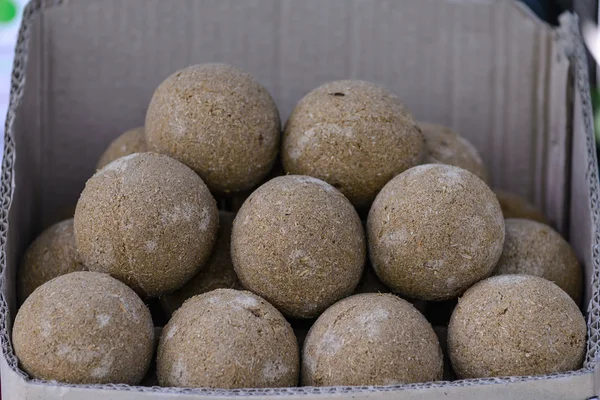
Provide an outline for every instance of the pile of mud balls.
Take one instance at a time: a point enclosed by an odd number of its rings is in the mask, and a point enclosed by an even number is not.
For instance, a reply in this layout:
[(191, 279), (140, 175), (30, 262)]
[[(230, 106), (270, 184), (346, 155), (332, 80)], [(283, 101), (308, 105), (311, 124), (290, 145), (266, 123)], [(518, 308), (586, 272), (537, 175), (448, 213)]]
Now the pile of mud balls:
[(301, 98), (283, 127), (271, 94), (248, 73), (224, 64), (201, 64), (177, 71), (158, 86), (149, 104), (144, 126), (126, 131), (108, 146), (79, 198), (72, 218), (46, 228), (25, 251), (18, 272), (18, 295), (21, 303), (11, 335), (20, 367), (33, 378), (83, 384), (101, 383), (232, 389), (305, 386), (393, 385), (455, 379), (556, 373), (580, 368), (585, 354), (586, 325), (580, 309), (583, 287), (582, 268), (572, 248), (535, 206), (516, 194), (490, 188), (491, 178), (477, 149), (465, 138), (445, 126), (416, 121), (401, 99), (383, 87), (359, 80), (341, 80), (321, 85)]

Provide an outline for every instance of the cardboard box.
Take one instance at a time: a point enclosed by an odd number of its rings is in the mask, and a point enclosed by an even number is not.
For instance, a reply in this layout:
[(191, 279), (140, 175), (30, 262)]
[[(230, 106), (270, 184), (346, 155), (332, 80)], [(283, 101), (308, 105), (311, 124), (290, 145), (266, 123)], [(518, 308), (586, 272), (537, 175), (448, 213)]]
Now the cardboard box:
[[(599, 279), (600, 271), (599, 190), (586, 61), (575, 17), (564, 15), (561, 28), (551, 29), (514, 2), (487, 0), (171, 0), (35, 1), (26, 8), (16, 54), (2, 174), (0, 241), (0, 339), (3, 355), (0, 361), (3, 399), (185, 399), (257, 397), (286, 398), (422, 399), (505, 398), (584, 399), (600, 392), (600, 374), (595, 373), (598, 355), (600, 314)], [(146, 108), (155, 87), (172, 72), (189, 64), (216, 61), (231, 63), (253, 74), (273, 95), (285, 120), (295, 104), (307, 91), (330, 79), (359, 78), (384, 85), (400, 96), (419, 119), (447, 124), (470, 138), (486, 161), (494, 185), (524, 194), (541, 207), (573, 245), (586, 270), (585, 307), (589, 323), (588, 349), (584, 369), (549, 376), (496, 378), (382, 387), (295, 388), (255, 390), (202, 390), (105, 385), (81, 386), (31, 380), (18, 367), (9, 336), (16, 310), (15, 276), (20, 256), (35, 235), (58, 218), (57, 214), (75, 203), (102, 150), (120, 132), (143, 123)]]

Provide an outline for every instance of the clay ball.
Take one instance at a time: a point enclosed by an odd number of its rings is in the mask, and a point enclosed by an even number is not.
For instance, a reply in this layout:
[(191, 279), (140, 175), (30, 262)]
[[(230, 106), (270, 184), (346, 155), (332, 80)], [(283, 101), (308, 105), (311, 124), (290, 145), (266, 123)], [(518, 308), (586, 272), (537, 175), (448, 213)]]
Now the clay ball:
[(424, 139), (412, 116), (397, 96), (380, 87), (364, 81), (343, 80), (325, 84), (308, 93), (296, 106), (285, 126), (282, 149), (282, 160), (285, 171), (291, 174), (309, 175), (324, 180), (338, 189), (357, 207), (368, 207), (382, 187), (396, 175), (418, 164), (424, 153)]
[(586, 347), (586, 323), (578, 307), (566, 293), (552, 282), (539, 277), (523, 275), (505, 275), (492, 277), (473, 286), (460, 299), (451, 319), (448, 330), (448, 348), (454, 371), (459, 378), (470, 378), (539, 375), (576, 370), (581, 367)]
[(511, 218), (521, 218), (528, 219), (547, 224), (549, 224), (549, 222), (542, 212), (538, 209), (526, 199), (516, 194), (497, 189), (494, 191), (502, 209), (503, 214), (506, 219)]
[(318, 179), (305, 176), (289, 175), (273, 179), (257, 189), (242, 206), (235, 219), (232, 234), (232, 258), (237, 275), (244, 287), (265, 298), (287, 316), (299, 318), (314, 318), (336, 301), (351, 294), (357, 285), (362, 274), (366, 253), (365, 237), (360, 219), (349, 201), (338, 191), (330, 185)]
[(495, 275), (514, 274), (521, 274), (538, 276), (549, 280), (553, 282), (570, 295), (578, 305), (581, 300), (583, 287), (583, 272), (574, 252), (568, 242), (557, 232), (547, 225), (526, 219), (506, 219), (505, 224), (506, 236), (502, 255), (495, 270)]
[(504, 241), (504, 220), (496, 197), (484, 182), (468, 171), (457, 167), (439, 164), (429, 164), (415, 167), (399, 175), (388, 183), (378, 195), (369, 213), (367, 227), (371, 261), (377, 274), (384, 284), (396, 292), (408, 297), (426, 300), (443, 300), (458, 296), (473, 284), (491, 274), (501, 254)]
[(154, 339), (154, 329), (149, 311), (139, 297), (127, 286), (105, 274), (90, 272), (73, 272), (51, 280), (35, 290), (18, 311), (13, 328), (13, 343), (20, 367), (34, 378), (81, 384), (108, 383), (121, 383), (133, 385), (139, 384), (145, 375), (153, 355)]
[(153, 96), (146, 115), (146, 138), (150, 149), (173, 157), (187, 165), (200, 175), (212, 192), (222, 194), (250, 189), (258, 185), (268, 174), (278, 154), (281, 126), (278, 111), (273, 100), (265, 88), (250, 75), (232, 66), (221, 64), (201, 64), (188, 67), (173, 74), (160, 84)]
[(90, 270), (107, 273), (124, 282), (143, 296), (153, 297), (179, 288), (196, 274), (204, 266), (210, 255), (218, 228), (218, 214), (215, 202), (206, 186), (192, 170), (170, 157), (152, 153), (136, 153), (116, 160), (97, 172), (86, 184), (76, 207), (74, 224), (77, 247), (84, 263)]
[(230, 289), (218, 289), (211, 292), (195, 296), (185, 302), (181, 308), (177, 310), (163, 331), (159, 345), (157, 356), (157, 367), (158, 379), (161, 386), (223, 388), (227, 389), (240, 388), (284, 387), (294, 386), (298, 383), (299, 369), (299, 350), (292, 328), (282, 315), (271, 305), (263, 299), (249, 292)]
[(474, 174), (487, 183), (488, 181), (488, 174), (484, 164), (476, 148), (466, 139), (445, 126), (430, 123), (422, 122), (419, 125), (424, 136), (426, 145), (426, 155), (424, 159), (424, 163), (438, 163), (456, 166), (464, 169)]
[(71, 272), (87, 270), (81, 262), (76, 247), (73, 226), (73, 218), (54, 224), (41, 233), (27, 249), (22, 259), (18, 272), (18, 281), (17, 279), (19, 303), (21, 303), (38, 287), (52, 279)]
[(388, 294), (363, 294), (349, 297), (328, 308), (315, 322), (304, 342), (302, 362), (302, 384), (309, 386), (342, 386), (391, 385), (432, 381), (441, 379), (443, 370), (443, 358), (438, 340), (431, 326), (419, 311), (406, 301), (396, 296)]
[(97, 169), (100, 169), (117, 159), (134, 153), (147, 152), (147, 147), (145, 137), (144, 126), (126, 131), (114, 140), (110, 144), (101, 156), (97, 164)]
[(169, 315), (176, 311), (188, 298), (220, 288), (237, 288), (239, 284), (231, 259), (230, 245), (230, 241), (232, 226), (235, 214), (229, 212), (219, 211), (219, 228), (217, 238), (211, 255), (205, 267), (182, 287), (174, 292), (161, 296), (160, 301), (163, 310)]

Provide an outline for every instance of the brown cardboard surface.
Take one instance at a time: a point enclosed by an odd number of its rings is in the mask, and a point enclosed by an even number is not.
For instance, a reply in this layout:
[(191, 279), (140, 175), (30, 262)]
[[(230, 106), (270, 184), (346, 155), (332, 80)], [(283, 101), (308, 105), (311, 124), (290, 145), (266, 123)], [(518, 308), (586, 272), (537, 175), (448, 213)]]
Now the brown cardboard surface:
[[(94, 399), (173, 398), (187, 393), (186, 398), (257, 396), (320, 398), (491, 398), (585, 398), (596, 392), (592, 370), (595, 364), (600, 314), (598, 284), (600, 263), (597, 167), (593, 148), (587, 72), (582, 69), (581, 49), (573, 18), (565, 17), (562, 29), (552, 30), (513, 2), (488, 0), (175, 0), (71, 0), (67, 2), (37, 0), (28, 8), (17, 54), (2, 183), (2, 278), (0, 294), (0, 339), (4, 353), (0, 365), (3, 399)], [(176, 69), (198, 62), (227, 62), (251, 72), (273, 95), (285, 120), (298, 100), (311, 89), (328, 80), (347, 78), (365, 79), (386, 86), (402, 98), (419, 119), (449, 125), (470, 139), (483, 155), (494, 185), (526, 195), (543, 209), (562, 233), (570, 237), (578, 256), (585, 266), (590, 339), (585, 370), (549, 377), (491, 379), (393, 387), (382, 389), (359, 388), (258, 390), (246, 392), (196, 391), (181, 389), (134, 388), (122, 385), (86, 388), (29, 381), (17, 370), (9, 335), (15, 313), (14, 278), (19, 256), (36, 233), (53, 221), (58, 211), (75, 203), (103, 148), (122, 131), (141, 124), (154, 88)]]

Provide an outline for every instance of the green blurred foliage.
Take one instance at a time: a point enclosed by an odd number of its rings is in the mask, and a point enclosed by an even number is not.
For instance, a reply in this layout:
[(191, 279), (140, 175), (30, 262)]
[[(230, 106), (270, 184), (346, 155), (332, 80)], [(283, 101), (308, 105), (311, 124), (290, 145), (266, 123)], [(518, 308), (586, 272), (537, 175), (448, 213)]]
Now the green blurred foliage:
[(12, 22), (16, 18), (17, 14), (17, 7), (13, 0), (0, 0), (0, 23), (7, 23)]

